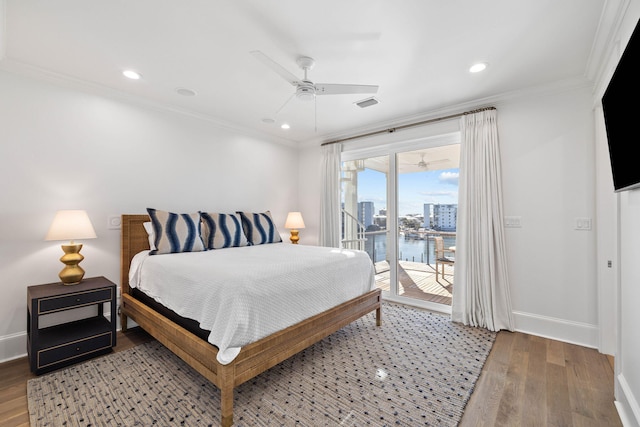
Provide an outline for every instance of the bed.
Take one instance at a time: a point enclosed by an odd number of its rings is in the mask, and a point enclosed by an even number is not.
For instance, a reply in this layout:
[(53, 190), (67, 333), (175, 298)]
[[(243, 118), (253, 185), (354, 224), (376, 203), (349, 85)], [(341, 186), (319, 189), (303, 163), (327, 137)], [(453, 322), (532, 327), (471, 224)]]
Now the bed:
[(127, 319), (131, 319), (219, 388), (221, 395), (221, 426), (233, 426), (233, 398), (234, 388), (317, 342), (355, 320), (373, 311), (376, 313), (376, 325), (381, 326), (381, 294), (379, 289), (371, 290), (302, 320), (239, 348), (239, 352), (223, 363), (218, 359), (219, 349), (197, 332), (189, 329), (172, 316), (134, 295), (136, 290), (130, 286), (130, 270), (134, 256), (149, 249), (149, 238), (142, 224), (149, 221), (149, 215), (122, 215), (121, 254), (121, 289), (122, 293), (121, 316), (122, 331), (127, 331)]

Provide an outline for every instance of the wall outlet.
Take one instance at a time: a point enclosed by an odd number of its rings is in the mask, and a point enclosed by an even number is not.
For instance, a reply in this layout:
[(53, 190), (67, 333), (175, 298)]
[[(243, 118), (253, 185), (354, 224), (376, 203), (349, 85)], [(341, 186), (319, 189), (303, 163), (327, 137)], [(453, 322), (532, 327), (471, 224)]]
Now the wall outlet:
[(121, 229), (121, 216), (119, 215), (111, 215), (108, 217), (107, 228), (111, 230), (116, 230)]

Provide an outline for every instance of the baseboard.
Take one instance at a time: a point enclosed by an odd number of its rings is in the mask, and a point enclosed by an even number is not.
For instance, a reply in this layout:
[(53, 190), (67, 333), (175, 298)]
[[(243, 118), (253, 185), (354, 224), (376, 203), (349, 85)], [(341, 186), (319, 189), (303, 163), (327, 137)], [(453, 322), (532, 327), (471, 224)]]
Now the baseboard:
[(0, 337), (0, 363), (27, 356), (27, 332), (22, 332)]
[[(520, 312), (513, 312), (515, 323), (515, 329), (520, 332), (579, 345), (592, 348), (597, 348), (597, 336), (598, 330), (596, 325), (577, 322), (566, 321), (566, 320)], [(27, 337), (26, 332), (23, 332), (0, 337), (0, 363), (3, 362), (26, 356), (26, 347)], [(130, 327), (136, 326), (129, 319)], [(120, 329), (119, 318), (117, 328)], [(109, 313), (105, 313), (106, 317), (109, 318)]]
[(529, 313), (514, 311), (515, 330), (520, 332), (547, 338), (591, 348), (598, 348), (598, 329), (597, 325), (572, 321)]
[(619, 374), (616, 378), (617, 385), (616, 389), (620, 391), (616, 398), (615, 405), (623, 425), (626, 427), (640, 427), (640, 406), (629, 386), (623, 374)]

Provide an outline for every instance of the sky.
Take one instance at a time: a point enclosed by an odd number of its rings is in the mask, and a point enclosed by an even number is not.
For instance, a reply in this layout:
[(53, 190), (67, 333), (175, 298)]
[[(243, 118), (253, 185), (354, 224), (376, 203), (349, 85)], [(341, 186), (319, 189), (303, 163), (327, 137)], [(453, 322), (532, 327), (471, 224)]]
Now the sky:
[[(403, 174), (399, 176), (398, 182), (399, 194), (399, 215), (416, 214), (423, 214), (423, 207), (424, 203), (441, 204), (458, 204), (458, 184), (459, 170), (456, 168)], [(386, 179), (385, 174), (371, 169), (366, 169), (358, 174), (358, 201), (374, 201), (375, 214), (387, 207), (386, 196)]]

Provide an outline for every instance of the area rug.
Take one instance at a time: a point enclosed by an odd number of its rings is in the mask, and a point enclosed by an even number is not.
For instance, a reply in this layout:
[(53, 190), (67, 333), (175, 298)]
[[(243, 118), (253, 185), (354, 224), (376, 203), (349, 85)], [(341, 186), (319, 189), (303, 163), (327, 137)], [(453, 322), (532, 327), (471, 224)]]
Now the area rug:
[[(236, 388), (234, 395), (234, 426), (457, 426), (495, 339), (495, 333), (454, 323), (447, 316), (405, 306), (384, 302), (381, 327), (376, 327), (374, 313), (370, 313), (300, 353)], [(155, 340), (127, 350), (111, 354), (29, 380), (27, 386), (28, 402), (31, 426), (214, 426), (220, 423), (220, 395), (218, 389)]]

